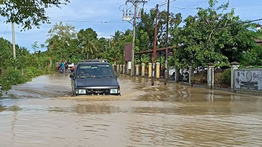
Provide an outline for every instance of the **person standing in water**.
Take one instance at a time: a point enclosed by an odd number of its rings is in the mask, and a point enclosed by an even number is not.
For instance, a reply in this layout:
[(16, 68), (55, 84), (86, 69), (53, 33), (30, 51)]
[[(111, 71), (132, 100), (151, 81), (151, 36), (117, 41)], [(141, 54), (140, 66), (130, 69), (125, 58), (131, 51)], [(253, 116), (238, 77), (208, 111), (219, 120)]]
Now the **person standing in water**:
[(64, 72), (65, 70), (65, 64), (66, 63), (62, 62), (61, 67), (61, 71)]
[(59, 61), (57, 61), (56, 64), (56, 71), (59, 71), (59, 67), (60, 67)]

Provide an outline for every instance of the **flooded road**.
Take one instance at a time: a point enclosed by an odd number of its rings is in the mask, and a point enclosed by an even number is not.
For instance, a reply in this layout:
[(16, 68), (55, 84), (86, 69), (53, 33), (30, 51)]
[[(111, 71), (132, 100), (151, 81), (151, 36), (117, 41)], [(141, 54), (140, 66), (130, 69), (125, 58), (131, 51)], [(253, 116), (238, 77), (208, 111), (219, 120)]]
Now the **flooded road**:
[(0, 147), (62, 147), (66, 146), (75, 147), (130, 147), (159, 146), (159, 147), (168, 146), (262, 146), (262, 98), (258, 96), (250, 96), (221, 91), (210, 90), (202, 88), (194, 88), (183, 85), (171, 83), (165, 86), (163, 83), (157, 83), (153, 88), (147, 79), (135, 78), (130, 78), (127, 76), (121, 76), (119, 80), (121, 88), (122, 96), (88, 96), (70, 97), (70, 80), (67, 74), (53, 74), (55, 75), (42, 76), (35, 79), (31, 82), (21, 85), (14, 86), (9, 92), (8, 98), (0, 100), (0, 143)]

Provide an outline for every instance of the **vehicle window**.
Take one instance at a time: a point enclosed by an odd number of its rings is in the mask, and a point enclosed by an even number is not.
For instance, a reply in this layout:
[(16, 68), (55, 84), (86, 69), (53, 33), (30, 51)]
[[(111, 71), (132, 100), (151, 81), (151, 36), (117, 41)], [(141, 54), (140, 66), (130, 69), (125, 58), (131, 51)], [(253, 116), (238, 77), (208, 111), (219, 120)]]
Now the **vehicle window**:
[(114, 76), (112, 69), (110, 65), (81, 65), (78, 67), (77, 74), (77, 78), (113, 78)]

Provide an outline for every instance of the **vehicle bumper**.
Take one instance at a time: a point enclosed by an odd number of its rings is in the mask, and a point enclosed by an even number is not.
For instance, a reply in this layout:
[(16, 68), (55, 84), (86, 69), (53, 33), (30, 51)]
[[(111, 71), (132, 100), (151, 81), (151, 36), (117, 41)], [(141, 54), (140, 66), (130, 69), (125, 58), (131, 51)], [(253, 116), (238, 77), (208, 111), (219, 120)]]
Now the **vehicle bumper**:
[(116, 87), (77, 87), (75, 90), (75, 94), (78, 95), (120, 95), (120, 88)]

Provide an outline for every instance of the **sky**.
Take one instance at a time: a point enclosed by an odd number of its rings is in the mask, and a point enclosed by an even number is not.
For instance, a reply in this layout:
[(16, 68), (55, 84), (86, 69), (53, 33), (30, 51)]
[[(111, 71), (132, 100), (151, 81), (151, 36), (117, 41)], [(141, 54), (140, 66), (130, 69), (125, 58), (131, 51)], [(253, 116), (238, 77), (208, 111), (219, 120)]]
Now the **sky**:
[[(68, 23), (75, 27), (78, 32), (81, 29), (91, 28), (96, 31), (99, 37), (104, 37), (108, 38), (112, 35), (114, 35), (114, 32), (118, 30), (123, 31), (127, 29), (132, 29), (132, 24), (126, 21), (122, 21), (122, 10), (130, 7), (133, 12), (133, 8), (131, 4), (125, 5), (125, 0), (71, 0), (71, 3), (60, 8), (55, 7), (47, 9), (47, 14), (51, 19), (51, 24), (44, 24), (40, 26), (40, 29), (35, 28), (30, 30), (20, 31), (19, 25), (15, 24), (15, 34), (16, 44), (25, 47), (32, 52), (32, 45), (36, 40), (39, 44), (43, 44), (47, 38), (48, 30), (56, 23), (61, 21), (65, 24)], [(229, 8), (235, 8), (235, 14), (240, 16), (241, 20), (253, 20), (262, 18), (262, 0), (218, 0), (218, 5), (221, 3), (225, 3), (229, 1)], [(208, 0), (170, 0), (170, 12), (177, 13), (181, 13), (184, 20), (188, 15), (195, 15), (197, 12), (196, 7), (201, 7), (206, 8), (208, 5)], [(0, 36), (12, 42), (12, 37), (11, 24), (7, 24), (3, 21), (6, 19), (0, 16)], [(165, 4), (166, 0), (149, 0), (147, 4), (144, 5), (140, 4), (138, 8), (140, 9), (143, 8), (148, 12), (151, 8), (155, 8), (156, 4), (160, 5), (159, 10), (166, 10), (167, 5)], [(256, 22), (262, 25), (262, 21)], [(43, 51), (47, 49), (45, 49), (38, 49)]]

